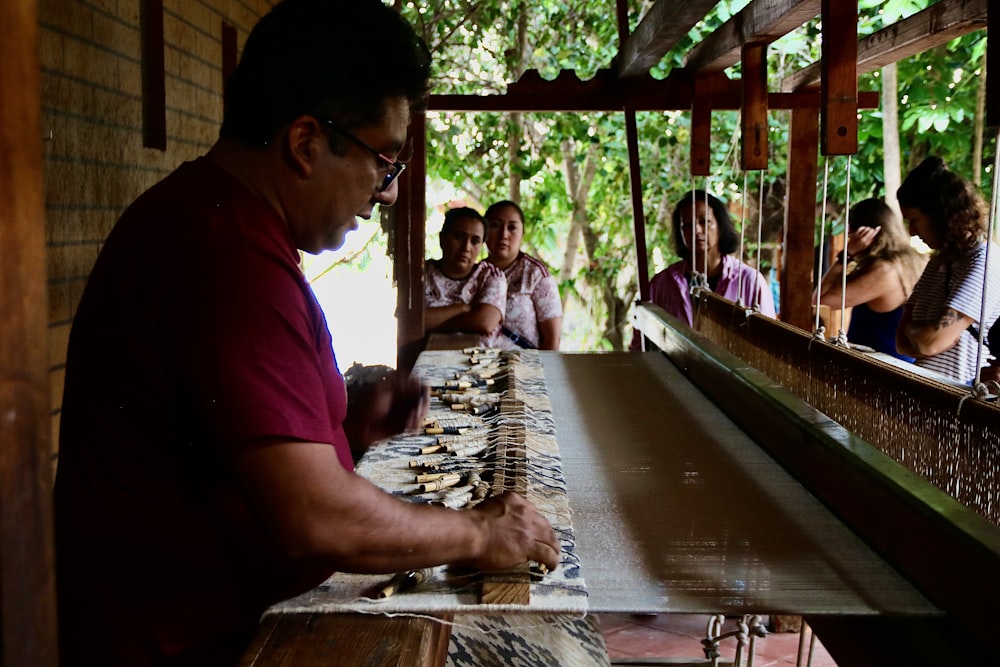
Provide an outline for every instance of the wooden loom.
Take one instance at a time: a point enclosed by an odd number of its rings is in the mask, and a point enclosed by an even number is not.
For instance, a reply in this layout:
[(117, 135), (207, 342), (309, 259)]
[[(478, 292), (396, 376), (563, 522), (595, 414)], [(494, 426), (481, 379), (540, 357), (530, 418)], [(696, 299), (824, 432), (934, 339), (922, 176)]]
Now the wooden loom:
[(694, 331), (653, 304), (637, 306), (636, 326), (696, 385), (760, 445), (881, 556), (946, 613), (945, 621), (932, 623), (911, 619), (847, 621), (831, 617), (807, 619), (834, 655), (853, 655), (854, 664), (872, 664), (873, 657), (857, 654), (876, 635), (898, 634), (916, 643), (915, 655), (924, 650), (938, 653), (912, 664), (932, 664), (953, 650), (987, 651), (993, 636), (994, 574), (1000, 565), (1000, 530), (997, 526), (997, 443), (1000, 412), (994, 404), (964, 398), (965, 392), (813, 338), (798, 329), (747, 311), (710, 293), (700, 298)]

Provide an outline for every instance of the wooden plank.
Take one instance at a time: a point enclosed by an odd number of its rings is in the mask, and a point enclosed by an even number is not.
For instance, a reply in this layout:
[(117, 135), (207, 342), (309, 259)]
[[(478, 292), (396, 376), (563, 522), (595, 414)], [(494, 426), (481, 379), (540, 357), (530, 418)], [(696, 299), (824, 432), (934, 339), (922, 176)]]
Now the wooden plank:
[(649, 297), (649, 278), (647, 251), (645, 231), (645, 220), (642, 191), (641, 166), (640, 162), (636, 116), (634, 110), (627, 109), (625, 113), (626, 135), (629, 160), (630, 191), (633, 214), (633, 223), (635, 239), (635, 247), (640, 298), (646, 301)]
[(615, 59), (615, 70), (620, 77), (633, 77), (645, 74), (662, 59), (664, 55), (684, 39), (690, 30), (717, 4), (715, 0), (657, 0), (640, 22)]
[(762, 170), (767, 168), (769, 160), (768, 114), (766, 44), (746, 44), (742, 50), (742, 81), (743, 101), (741, 109), (741, 169), (746, 170)]
[[(582, 81), (572, 72), (562, 74), (556, 80), (544, 81), (535, 70), (529, 72), (517, 82), (510, 85), (505, 95), (430, 95), (428, 109), (434, 111), (469, 112), (553, 112), (622, 111), (626, 108), (639, 111), (686, 110), (691, 108), (694, 92), (694, 79), (678, 69), (667, 79), (638, 78), (619, 81), (611, 78), (609, 70), (603, 70), (588, 81)], [(713, 81), (707, 102), (712, 109), (725, 110), (739, 109), (741, 104), (740, 81), (716, 74), (698, 78), (709, 78)], [(768, 108), (774, 110), (786, 110), (798, 108), (819, 108), (820, 96), (818, 89), (789, 92), (768, 92)], [(859, 108), (878, 108), (878, 95), (875, 91), (859, 92)]]
[(857, 111), (858, 107), (857, 84), (857, 0), (822, 0), (823, 37), (822, 42), (821, 123), (821, 152), (825, 155), (844, 155), (857, 153)]
[(238, 63), (238, 35), (237, 28), (232, 24), (223, 20), (221, 27), (221, 45), (222, 51), (221, 55), (223, 86), (224, 95), (226, 89), (228, 80), (235, 70)]
[[(960, 36), (986, 27), (988, 0), (942, 0), (911, 16), (862, 39), (858, 42), (857, 75), (873, 72), (887, 64), (901, 60), (936, 47)], [(820, 63), (814, 63), (784, 78), (780, 87), (783, 92), (818, 86), (822, 75)]]
[(814, 232), (816, 221), (817, 181), (817, 168), (819, 137), (818, 113), (814, 110), (792, 110), (789, 131), (789, 152), (786, 178), (788, 185), (786, 223), (785, 260), (780, 268), (781, 293), (780, 300), (780, 318), (785, 322), (811, 332), (814, 325), (811, 308), (812, 276), (814, 261)]
[[(375, 614), (274, 614), (264, 618), (255, 638), (239, 663), (240, 667), (313, 667), (341, 665), (355, 667), (440, 667), (445, 664), (451, 625), (428, 618), (403, 616), (390, 618)], [(450, 621), (450, 616), (440, 620)]]
[(142, 0), (141, 6), (142, 92), (143, 127), (143, 147), (166, 150), (166, 106), (163, 0)]
[(699, 73), (722, 71), (740, 61), (742, 45), (754, 43), (769, 44), (814, 18), (820, 13), (820, 0), (758, 0), (752, 2), (689, 51), (685, 59), (685, 67)]
[(0, 435), (0, 643), (0, 666), (57, 665), (56, 608), (51, 492), (52, 470), (50, 434), (45, 232), (42, 145), (37, 3), (33, 0), (14, 0), (0, 3), (0, 26), (4, 26), (4, 37), (0, 41), (0, 154), (4, 155), (0, 175), (0, 245), (8, 251), (0, 265), (0, 379), (0, 414), (4, 414)]
[(704, 77), (695, 80), (695, 93), (692, 100), (691, 111), (690, 152), (690, 173), (695, 176), (708, 176), (711, 172), (711, 113), (712, 109), (706, 89), (709, 83)]
[[(527, 471), (526, 426), (523, 418), (501, 420), (495, 427), (495, 441), (496, 449), (491, 494), (498, 495), (508, 491), (527, 496)], [(484, 572), (480, 600), (484, 604), (503, 604), (530, 605), (530, 571), (527, 563), (516, 568), (502, 572)], [(506, 398), (502, 399), (499, 406), (501, 415), (517, 416), (526, 414), (525, 403), (515, 397), (516, 385), (516, 367), (510, 365), (506, 378)]]
[(399, 191), (396, 205), (388, 210), (390, 221), (389, 228), (394, 231), (390, 243), (394, 253), (395, 278), (397, 285), (397, 369), (407, 373), (413, 366), (423, 346), (425, 333), (424, 306), (425, 209), (426, 203), (425, 181), (426, 177), (426, 115), (418, 112), (412, 118), (409, 133), (413, 148), (413, 155), (406, 170), (397, 180)]

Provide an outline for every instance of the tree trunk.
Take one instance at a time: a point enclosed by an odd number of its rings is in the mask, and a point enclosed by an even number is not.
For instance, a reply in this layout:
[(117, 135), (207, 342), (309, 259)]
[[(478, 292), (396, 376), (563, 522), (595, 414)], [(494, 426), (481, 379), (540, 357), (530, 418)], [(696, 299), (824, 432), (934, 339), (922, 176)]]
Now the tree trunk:
[(972, 168), (971, 180), (977, 187), (982, 185), (982, 166), (986, 108), (986, 100), (987, 66), (986, 59), (983, 60), (977, 88), (976, 104), (973, 137)]
[(881, 100), (883, 115), (883, 141), (885, 194), (884, 200), (897, 215), (901, 215), (896, 197), (896, 193), (901, 183), (901, 160), (899, 136), (898, 107), (898, 84), (896, 63), (892, 63), (883, 67), (881, 71), (882, 78)]

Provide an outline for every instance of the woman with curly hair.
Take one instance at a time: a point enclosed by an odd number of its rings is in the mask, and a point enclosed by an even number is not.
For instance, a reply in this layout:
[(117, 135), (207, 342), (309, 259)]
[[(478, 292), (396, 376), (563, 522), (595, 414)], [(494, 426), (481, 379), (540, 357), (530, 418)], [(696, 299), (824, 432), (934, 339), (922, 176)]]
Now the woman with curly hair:
[(871, 198), (857, 203), (850, 209), (846, 267), (842, 253), (837, 253), (834, 261), (817, 288), (820, 303), (833, 309), (852, 308), (847, 337), (849, 341), (910, 362), (914, 361), (914, 357), (901, 354), (896, 350), (895, 338), (897, 327), (904, 310), (904, 306), (927, 261), (911, 246), (910, 238), (898, 216), (881, 199)]
[[(909, 174), (898, 190), (897, 195), (904, 218), (909, 222), (912, 233), (918, 236), (934, 251), (907, 304), (897, 330), (896, 345), (899, 352), (916, 357), (916, 365), (935, 371), (961, 383), (969, 384), (977, 377), (977, 355), (984, 366), (988, 359), (988, 351), (979, 345), (979, 326), (992, 326), (1000, 313), (1000, 275), (995, 269), (989, 272), (984, 310), (983, 295), (987, 247), (987, 208), (983, 198), (974, 185), (950, 171), (940, 157), (929, 157)], [(995, 258), (997, 250), (993, 245), (989, 251)]]

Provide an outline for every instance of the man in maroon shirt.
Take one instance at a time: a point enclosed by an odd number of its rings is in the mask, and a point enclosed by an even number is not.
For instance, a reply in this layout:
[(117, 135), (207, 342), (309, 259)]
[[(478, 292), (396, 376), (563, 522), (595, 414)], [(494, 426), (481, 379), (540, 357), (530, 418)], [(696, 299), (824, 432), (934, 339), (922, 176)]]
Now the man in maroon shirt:
[(532, 560), (556, 567), (559, 546), (547, 521), (519, 495), (505, 495), (466, 512), (406, 503), (386, 494), (353, 472), (350, 449), (417, 425), (427, 408), (426, 391), (410, 380), (384, 384), (350, 413), (322, 312), (299, 268), (298, 253), (337, 248), (374, 206), (393, 204), (411, 109), (426, 95), (429, 51), (404, 20), (377, 0), (284, 0), (262, 19), (248, 39), (239, 67), (228, 84), (221, 138), (204, 157), (183, 165), (131, 205), (107, 239), (77, 311), (69, 346), (55, 497), (61, 644), (63, 665), (235, 665), (266, 606), (316, 585), (335, 571), (390, 572), (454, 562), (501, 570)]

